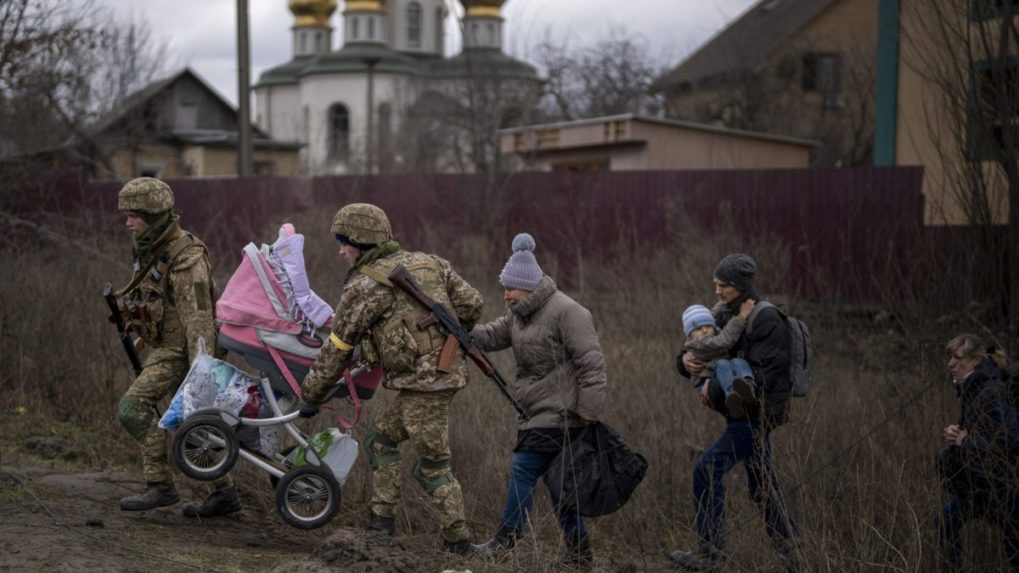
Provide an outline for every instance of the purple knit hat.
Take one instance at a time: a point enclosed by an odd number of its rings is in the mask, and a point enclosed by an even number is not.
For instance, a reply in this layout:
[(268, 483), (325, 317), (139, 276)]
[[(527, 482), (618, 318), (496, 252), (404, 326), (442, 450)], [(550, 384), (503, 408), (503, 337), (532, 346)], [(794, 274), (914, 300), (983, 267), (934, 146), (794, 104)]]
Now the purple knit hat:
[(499, 277), (500, 284), (506, 288), (533, 291), (538, 287), (544, 275), (534, 256), (535, 242), (532, 236), (526, 233), (521, 233), (514, 238), (512, 244), (513, 253), (507, 262)]

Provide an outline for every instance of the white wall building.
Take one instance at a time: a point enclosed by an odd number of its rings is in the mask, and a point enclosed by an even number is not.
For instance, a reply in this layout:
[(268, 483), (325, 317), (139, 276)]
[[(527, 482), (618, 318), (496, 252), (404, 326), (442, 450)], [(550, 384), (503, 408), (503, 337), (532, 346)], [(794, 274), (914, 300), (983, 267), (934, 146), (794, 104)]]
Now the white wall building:
[(399, 165), (403, 159), (391, 143), (405, 120), (424, 106), (415, 106), (423, 93), (440, 93), (450, 97), (464, 98), (463, 83), (473, 78), (497, 78), (500, 92), (507, 90), (507, 81), (536, 102), (541, 84), (533, 67), (502, 53), (502, 6), (505, 0), (460, 0), (465, 7), (463, 52), (449, 59), (443, 53), (445, 20), (448, 16), (443, 0), (346, 0), (342, 13), (344, 43), (338, 50), (332, 50), (332, 17), (337, 7), (337, 0), (290, 0), (289, 6), (296, 19), (293, 27), (292, 60), (263, 72), (254, 88), (256, 99), (256, 124), (274, 139), (303, 143), (302, 166), (306, 174), (326, 174), (380, 172), (382, 165)]

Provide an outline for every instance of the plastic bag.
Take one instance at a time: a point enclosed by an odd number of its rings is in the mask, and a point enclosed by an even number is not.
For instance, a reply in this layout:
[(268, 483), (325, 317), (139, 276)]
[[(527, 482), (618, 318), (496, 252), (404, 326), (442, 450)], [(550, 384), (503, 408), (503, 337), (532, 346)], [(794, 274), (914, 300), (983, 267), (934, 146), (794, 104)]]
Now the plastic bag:
[[(341, 487), (345, 482), (358, 456), (358, 443), (352, 436), (350, 432), (343, 432), (336, 428), (332, 428), (308, 437), (309, 446), (332, 471)], [(300, 467), (308, 463), (305, 457), (305, 448), (297, 446), (286, 459), (295, 467)]]
[(160, 420), (158, 425), (161, 429), (170, 430), (175, 428), (194, 412), (204, 408), (217, 407), (237, 415), (248, 400), (248, 387), (256, 383), (245, 373), (226, 362), (215, 358), (207, 353), (204, 339), (200, 338), (198, 352), (189, 370), (169, 407)]

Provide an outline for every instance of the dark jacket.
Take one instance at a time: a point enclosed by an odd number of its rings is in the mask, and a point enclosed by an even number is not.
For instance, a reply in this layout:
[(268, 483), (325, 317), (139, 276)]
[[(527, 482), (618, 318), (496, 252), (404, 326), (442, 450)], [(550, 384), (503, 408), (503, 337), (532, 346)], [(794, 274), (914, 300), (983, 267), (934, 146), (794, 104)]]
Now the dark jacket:
[[(788, 419), (787, 406), (793, 388), (790, 373), (790, 350), (791, 340), (787, 321), (775, 307), (767, 307), (756, 311), (751, 332), (744, 331), (730, 351), (729, 357), (742, 357), (751, 365), (762, 401), (746, 408), (747, 417), (753, 421), (758, 421), (774, 427), (784, 424)], [(738, 308), (742, 300), (737, 300), (734, 305), (717, 307), (718, 312), (715, 318), (719, 328), (723, 328), (734, 316), (738, 316)], [(677, 368), (682, 376), (690, 377), (681, 360), (682, 354), (677, 359)], [(763, 300), (755, 290), (751, 289), (745, 297), (758, 302)]]
[[(1009, 400), (1004, 373), (991, 358), (985, 357), (976, 370), (956, 387), (960, 400), (959, 426), (968, 432), (958, 451), (962, 462), (974, 468), (993, 482), (992, 487), (1006, 487), (1011, 479), (1012, 461), (1019, 452), (1019, 421)], [(1016, 484), (1012, 484), (1010, 489), (1016, 489)]]

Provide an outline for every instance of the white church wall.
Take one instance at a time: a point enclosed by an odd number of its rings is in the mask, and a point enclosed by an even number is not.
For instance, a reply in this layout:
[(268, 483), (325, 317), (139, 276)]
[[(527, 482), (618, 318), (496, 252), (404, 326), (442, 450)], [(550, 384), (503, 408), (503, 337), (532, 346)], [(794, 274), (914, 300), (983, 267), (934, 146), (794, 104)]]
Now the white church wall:
[(300, 90), (298, 85), (277, 85), (259, 88), (255, 90), (256, 100), (256, 122), (259, 127), (268, 133), (275, 139), (286, 141), (304, 141), (304, 134), (300, 101)]

